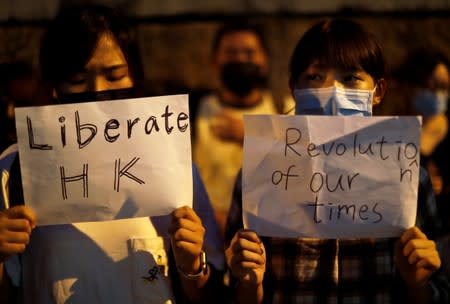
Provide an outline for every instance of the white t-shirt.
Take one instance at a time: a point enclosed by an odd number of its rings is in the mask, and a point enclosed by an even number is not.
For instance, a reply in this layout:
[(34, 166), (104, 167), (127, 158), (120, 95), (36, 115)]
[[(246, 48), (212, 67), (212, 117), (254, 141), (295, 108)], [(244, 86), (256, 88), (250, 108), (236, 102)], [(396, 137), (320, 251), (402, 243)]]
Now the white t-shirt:
[(214, 135), (210, 130), (211, 121), (215, 115), (226, 109), (234, 115), (238, 119), (243, 120), (243, 115), (250, 114), (276, 114), (277, 110), (271, 95), (265, 91), (262, 101), (258, 104), (252, 107), (244, 108), (240, 108), (228, 106), (220, 102), (218, 96), (214, 94), (207, 96), (200, 101), (198, 112), (195, 123), (196, 129), (195, 141), (193, 147), (193, 158), (199, 170), (213, 206), (217, 210), (227, 213), (230, 206), (232, 193), (237, 173), (242, 166), (243, 152), (243, 146), (237, 143), (224, 141)]
[[(21, 264), (17, 255), (6, 262), (6, 269), (14, 284), (22, 287), (24, 303), (134, 303), (174, 303), (175, 299), (169, 274), (168, 254), (170, 245), (168, 230), (170, 215), (151, 218), (145, 217), (111, 221), (82, 223), (38, 227), (33, 230), (30, 243), (25, 253), (20, 256)], [(208, 260), (216, 269), (224, 270), (223, 247), (208, 199), (196, 169), (193, 166), (194, 193), (193, 208), (202, 220), (206, 230), (204, 245)], [(12, 161), (11, 153), (17, 153), (13, 148), (10, 152), (0, 155), (0, 169), (10, 169)]]
[(174, 298), (168, 274), (168, 258), (169, 240), (167, 236), (158, 235), (149, 218), (135, 218), (113, 221), (85, 223), (66, 225), (39, 227), (33, 231), (31, 242), (26, 252), (22, 255), (24, 303), (174, 303)]

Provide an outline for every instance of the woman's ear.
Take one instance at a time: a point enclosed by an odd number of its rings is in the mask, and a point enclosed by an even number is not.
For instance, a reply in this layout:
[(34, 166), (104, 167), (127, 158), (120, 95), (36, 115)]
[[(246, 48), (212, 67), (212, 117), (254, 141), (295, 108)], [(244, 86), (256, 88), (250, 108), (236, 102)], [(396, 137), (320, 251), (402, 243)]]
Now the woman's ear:
[(373, 106), (380, 104), (382, 99), (384, 96), (386, 92), (387, 87), (387, 83), (385, 79), (383, 78), (382, 78), (378, 80), (376, 84), (376, 88), (372, 102)]

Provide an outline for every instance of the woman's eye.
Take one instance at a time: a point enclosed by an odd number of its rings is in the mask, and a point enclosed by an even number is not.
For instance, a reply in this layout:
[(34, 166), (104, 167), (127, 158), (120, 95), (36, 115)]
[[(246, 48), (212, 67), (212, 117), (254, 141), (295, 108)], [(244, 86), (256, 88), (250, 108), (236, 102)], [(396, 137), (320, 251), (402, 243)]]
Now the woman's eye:
[(84, 75), (80, 74), (76, 74), (68, 79), (68, 83), (72, 85), (80, 85), (85, 83), (86, 81), (86, 77)]
[(107, 78), (107, 80), (112, 82), (121, 80), (122, 79), (127, 75), (123, 74), (120, 74), (122, 75), (109, 75)]
[(322, 75), (316, 73), (306, 74), (306, 79), (312, 81), (319, 81), (323, 79)]
[(349, 74), (344, 77), (344, 81), (347, 82), (353, 82), (351, 83), (357, 82), (362, 80), (363, 79), (356, 74)]
[(112, 82), (121, 80), (122, 79), (128, 76), (128, 70), (126, 69), (117, 69), (108, 71), (106, 76), (107, 80)]

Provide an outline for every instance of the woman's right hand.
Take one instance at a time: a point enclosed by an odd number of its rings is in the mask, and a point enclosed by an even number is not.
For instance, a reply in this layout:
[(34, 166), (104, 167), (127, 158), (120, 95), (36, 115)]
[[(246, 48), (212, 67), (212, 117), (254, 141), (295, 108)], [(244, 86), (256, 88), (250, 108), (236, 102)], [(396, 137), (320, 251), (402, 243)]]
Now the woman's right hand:
[(236, 233), (225, 253), (228, 266), (230, 268), (232, 275), (242, 283), (251, 285), (260, 286), (262, 283), (266, 266), (266, 254), (264, 246), (262, 242), (254, 231), (242, 229)]
[(28, 244), (29, 243), (31, 231), (35, 228), (36, 222), (36, 216), (32, 209), (24, 205), (20, 205), (4, 210), (0, 210), (0, 263), (6, 261), (11, 255), (23, 252)]

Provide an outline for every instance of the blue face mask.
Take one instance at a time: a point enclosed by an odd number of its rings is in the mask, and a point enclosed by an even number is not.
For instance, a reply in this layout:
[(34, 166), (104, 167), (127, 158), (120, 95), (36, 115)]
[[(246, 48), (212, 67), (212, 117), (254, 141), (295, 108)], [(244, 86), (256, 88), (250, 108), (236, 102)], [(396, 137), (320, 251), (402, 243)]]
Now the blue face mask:
[(435, 115), (441, 113), (445, 113), (447, 109), (449, 95), (446, 90), (442, 90), (434, 92), (428, 89), (424, 89), (417, 92), (413, 100), (413, 104), (418, 114), (425, 116), (430, 116)]
[(332, 86), (334, 87), (322, 88), (300, 89), (293, 90), (293, 94), (296, 102), (296, 114), (311, 115), (322, 115), (345, 116), (355, 115), (358, 116), (372, 116), (372, 102), (376, 87), (372, 90), (349, 89)]

